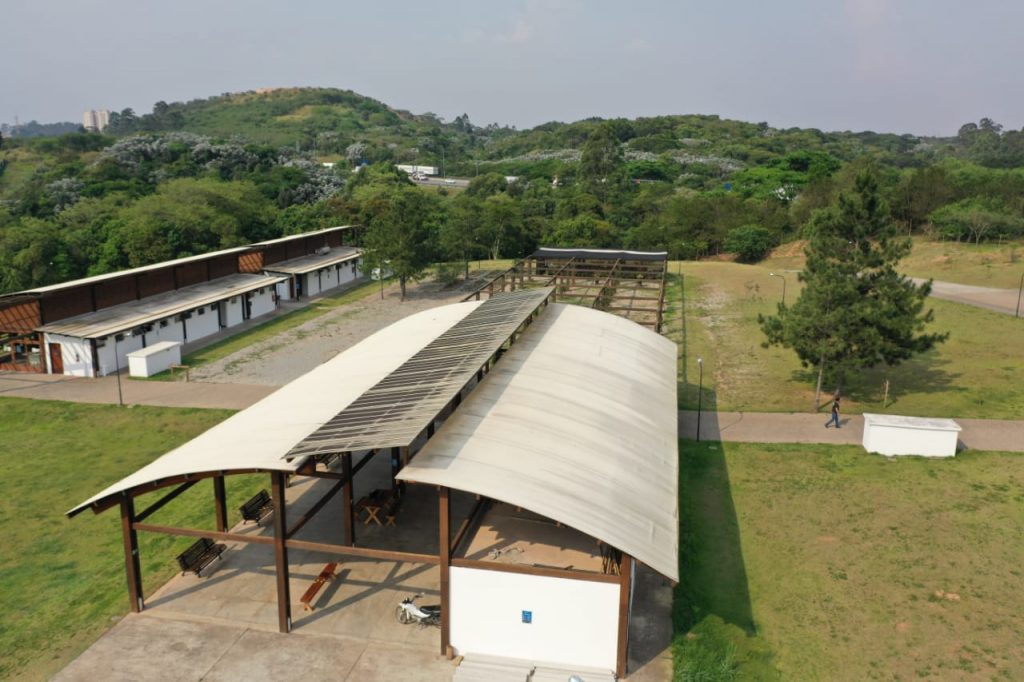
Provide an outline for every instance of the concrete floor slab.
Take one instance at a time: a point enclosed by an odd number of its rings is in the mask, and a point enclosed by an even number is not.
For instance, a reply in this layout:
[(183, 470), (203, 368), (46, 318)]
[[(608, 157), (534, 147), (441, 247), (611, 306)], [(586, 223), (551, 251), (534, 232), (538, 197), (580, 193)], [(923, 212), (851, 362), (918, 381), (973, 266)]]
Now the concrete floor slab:
[(311, 636), (293, 637), (288, 635), (247, 630), (202, 678), (206, 682), (236, 682), (241, 679), (250, 682), (281, 682), (289, 680), (348, 680), (353, 669), (367, 645), (363, 641)]

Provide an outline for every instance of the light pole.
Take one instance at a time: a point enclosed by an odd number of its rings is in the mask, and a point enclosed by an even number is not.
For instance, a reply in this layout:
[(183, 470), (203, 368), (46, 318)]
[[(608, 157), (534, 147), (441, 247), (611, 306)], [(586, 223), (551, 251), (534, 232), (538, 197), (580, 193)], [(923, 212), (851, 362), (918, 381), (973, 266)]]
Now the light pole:
[(701, 414), (702, 410), (702, 388), (703, 366), (702, 358), (698, 357), (697, 361), (699, 369), (699, 381), (698, 404), (698, 411), (696, 433), (696, 441), (699, 442), (700, 438)]
[(1018, 293), (1018, 297), (1016, 309), (1015, 316), (1019, 318), (1020, 314), (1021, 300), (1021, 295), (1024, 290), (1024, 273), (1022, 273), (1019, 285)]
[(773, 277), (778, 277), (782, 280), (783, 284), (783, 288), (782, 305), (785, 306), (786, 292), (786, 279), (783, 275), (772, 272), (768, 274)]

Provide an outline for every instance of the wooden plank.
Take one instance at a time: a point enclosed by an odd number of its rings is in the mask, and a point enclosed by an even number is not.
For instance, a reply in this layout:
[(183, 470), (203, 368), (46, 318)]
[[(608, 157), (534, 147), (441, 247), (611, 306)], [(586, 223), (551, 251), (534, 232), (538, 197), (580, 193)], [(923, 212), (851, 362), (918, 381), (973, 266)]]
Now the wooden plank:
[(271, 472), (271, 496), (274, 506), (274, 534), (273, 541), (275, 557), (276, 590), (277, 594), (279, 629), (280, 633), (287, 633), (291, 630), (290, 601), (290, 590), (288, 552), (286, 532), (286, 504), (284, 491), (286, 484), (286, 475), (281, 472)]
[(194, 485), (198, 481), (189, 481), (168, 493), (141, 512), (134, 516), (134, 521), (141, 522)]
[(199, 538), (206, 537), (216, 540), (253, 544), (270, 545), (274, 544), (273, 538), (268, 536), (244, 534), (214, 531), (204, 529), (182, 528), (136, 522), (132, 524), (134, 530), (139, 531), (160, 533), (164, 534)]
[(544, 577), (551, 577), (614, 584), (620, 583), (619, 576), (569, 569), (564, 569), (532, 566), (523, 564), (512, 564), (453, 557), (450, 564), (456, 567), (514, 573)]
[(418, 563), (435, 565), (439, 563), (438, 555), (416, 553), (349, 546), (292, 539), (288, 539), (286, 543), (287, 548), (313, 551), (342, 556), (369, 558), (388, 561)]
[(125, 556), (125, 565), (129, 599), (131, 612), (136, 613), (140, 612), (144, 607), (137, 534), (135, 527), (134, 503), (130, 496), (124, 495), (120, 499), (122, 533)]
[(451, 658), (450, 635), (451, 620), (450, 607), (451, 528), (450, 489), (446, 487), (438, 487), (439, 509), (439, 553), (441, 613), (441, 633), (440, 642), (441, 654)]
[(619, 679), (626, 678), (628, 663), (628, 638), (633, 560), (630, 555), (623, 553), (620, 565), (620, 576), (614, 576), (620, 585), (617, 643), (617, 659), (616, 674)]

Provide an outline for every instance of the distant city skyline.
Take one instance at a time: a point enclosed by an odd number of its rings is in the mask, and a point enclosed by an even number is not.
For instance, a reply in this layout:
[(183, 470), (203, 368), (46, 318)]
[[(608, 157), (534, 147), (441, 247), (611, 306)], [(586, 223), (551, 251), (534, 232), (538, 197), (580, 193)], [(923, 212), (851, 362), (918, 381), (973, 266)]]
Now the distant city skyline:
[(729, 4), (638, 0), (627, 5), (606, 0), (514, 0), (499, 4), (468, 2), (378, 4), (314, 1), (288, 6), (267, 0), (206, 2), (186, 0), (164, 6), (113, 0), (53, 0), (47, 3), (20, 2), (5, 9), (6, 35), (0, 49), (0, 121), (77, 121), (89, 109), (150, 111), (155, 101), (184, 101), (263, 87), (341, 87), (415, 113), (434, 112), (448, 121), (465, 112), (478, 126), (492, 122), (527, 128), (550, 121), (685, 114), (711, 114), (784, 128), (795, 127), (950, 136), (963, 124), (987, 116), (1012, 129), (1024, 127), (1024, 91), (1018, 71), (1024, 50), (1016, 35), (1024, 20), (1024, 3), (1001, 0), (969, 4), (953, 0), (791, 0), (782, 4), (743, 0)]

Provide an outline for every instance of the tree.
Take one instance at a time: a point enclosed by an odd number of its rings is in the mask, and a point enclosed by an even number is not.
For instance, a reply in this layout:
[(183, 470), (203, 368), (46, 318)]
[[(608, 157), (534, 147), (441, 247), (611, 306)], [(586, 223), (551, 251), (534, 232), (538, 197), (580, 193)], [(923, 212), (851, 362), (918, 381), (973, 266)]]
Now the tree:
[(370, 218), (365, 243), (366, 248), (365, 259), (369, 267), (389, 270), (399, 277), (402, 301), (405, 297), (407, 281), (419, 278), (427, 267), (434, 261), (436, 236), (442, 218), (436, 197), (411, 186), (397, 185), (387, 189), (377, 212)]
[(972, 238), (976, 244), (990, 235), (1012, 238), (1024, 234), (1024, 219), (1011, 210), (999, 199), (975, 197), (941, 207), (932, 213), (931, 220), (938, 231), (944, 238), (954, 238), (958, 241), (965, 237)]
[(753, 263), (762, 260), (776, 243), (771, 232), (766, 228), (754, 225), (746, 225), (734, 229), (729, 232), (724, 242), (724, 247), (727, 251), (736, 253), (738, 262)]
[(791, 309), (779, 303), (776, 316), (759, 316), (759, 322), (767, 339), (765, 345), (779, 345), (794, 349), (804, 366), (818, 365), (818, 378), (815, 402), (819, 407), (822, 382), (826, 367), (836, 382), (836, 393), (841, 393), (848, 371), (882, 364), (893, 366), (944, 341), (948, 335), (922, 332), (933, 319), (932, 310), (922, 313), (932, 283), (917, 285), (896, 271), (897, 263), (911, 251), (911, 241), (907, 238), (897, 238), (887, 205), (881, 200), (875, 175), (869, 169), (856, 177), (853, 194), (840, 194), (838, 205), (815, 214), (806, 250), (806, 264), (799, 276), (805, 287)]

